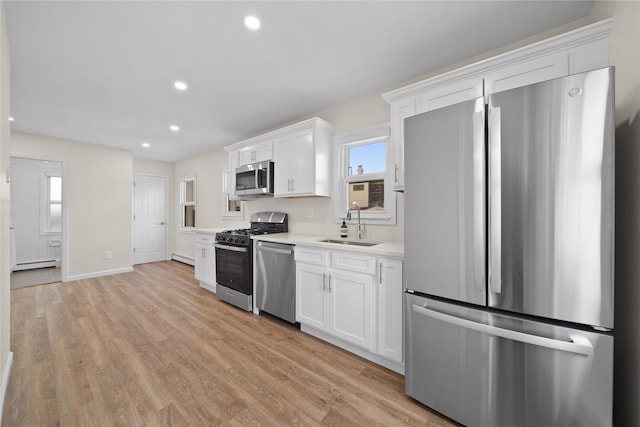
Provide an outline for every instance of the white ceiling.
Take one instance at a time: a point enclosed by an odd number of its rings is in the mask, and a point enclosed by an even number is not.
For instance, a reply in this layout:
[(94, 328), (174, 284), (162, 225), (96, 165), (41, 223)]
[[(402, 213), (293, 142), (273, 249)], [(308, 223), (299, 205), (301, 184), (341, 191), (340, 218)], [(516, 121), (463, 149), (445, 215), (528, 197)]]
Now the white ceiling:
[[(233, 143), (337, 104), (386, 89), (395, 84), (589, 15), (593, 1), (449, 1), (263, 2), (181, 1), (49, 1), (5, 1), (5, 7), (11, 55), (11, 113), (15, 130), (132, 150), (135, 156), (173, 162), (218, 146)], [(255, 33), (243, 27), (242, 18), (250, 12), (260, 17), (263, 26)], [(180, 78), (190, 85), (187, 91), (179, 94), (171, 85)], [(175, 122), (182, 130), (175, 134), (167, 127)], [(152, 145), (146, 150), (140, 146), (144, 140)]]

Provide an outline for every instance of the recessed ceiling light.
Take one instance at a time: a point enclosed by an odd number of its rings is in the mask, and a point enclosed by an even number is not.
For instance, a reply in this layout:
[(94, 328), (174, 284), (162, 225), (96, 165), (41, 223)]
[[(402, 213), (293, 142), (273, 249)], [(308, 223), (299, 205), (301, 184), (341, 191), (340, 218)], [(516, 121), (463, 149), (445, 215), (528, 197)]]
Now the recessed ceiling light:
[(178, 132), (180, 130), (179, 126), (175, 125), (170, 125), (170, 130), (175, 131), (173, 132)]
[(142, 147), (147, 148), (151, 147), (149, 146), (151, 145), (147, 142), (143, 142), (142, 145)]
[(252, 30), (257, 30), (260, 26), (261, 24), (259, 19), (255, 16), (251, 15), (247, 15), (244, 19), (244, 23), (246, 27)]
[(175, 81), (174, 84), (174, 88), (180, 91), (184, 91), (187, 90), (188, 87), (186, 83), (182, 81)]
[(13, 117), (9, 117), (9, 121), (12, 122), (15, 120)]

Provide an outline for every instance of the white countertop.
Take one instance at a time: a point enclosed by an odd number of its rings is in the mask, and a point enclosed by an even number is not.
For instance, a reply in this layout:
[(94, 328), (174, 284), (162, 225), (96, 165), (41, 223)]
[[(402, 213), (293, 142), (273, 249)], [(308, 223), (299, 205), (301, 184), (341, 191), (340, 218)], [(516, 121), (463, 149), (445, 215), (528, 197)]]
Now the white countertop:
[[(336, 240), (358, 241), (354, 239), (342, 239), (338, 237), (306, 234), (290, 233), (275, 233), (266, 235), (252, 236), (253, 240), (267, 241), (271, 242), (295, 245), (313, 246), (318, 248), (356, 252), (364, 253), (379, 256), (383, 256), (404, 258), (404, 246), (402, 242), (381, 242), (373, 246), (367, 246), (346, 245), (335, 243), (319, 242), (328, 238)], [(361, 240), (365, 243), (369, 240)]]
[(228, 229), (229, 228), (207, 228), (203, 229), (195, 229), (195, 233), (197, 234), (201, 234), (214, 235), (219, 232), (221, 232)]

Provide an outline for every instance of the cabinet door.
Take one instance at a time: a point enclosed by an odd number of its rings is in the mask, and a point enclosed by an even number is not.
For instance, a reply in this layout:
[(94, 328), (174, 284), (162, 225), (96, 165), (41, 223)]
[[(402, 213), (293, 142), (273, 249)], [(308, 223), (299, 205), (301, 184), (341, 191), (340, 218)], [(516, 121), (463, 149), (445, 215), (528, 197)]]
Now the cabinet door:
[(213, 246), (209, 245), (205, 251), (205, 263), (206, 267), (205, 274), (205, 279), (204, 281), (210, 285), (215, 287), (216, 283), (216, 271), (215, 250)]
[(470, 100), (479, 98), (483, 96), (483, 79), (478, 77), (456, 82), (440, 87), (432, 89), (417, 97), (416, 104), (415, 114), (419, 114)]
[(291, 194), (296, 195), (315, 194), (316, 167), (315, 162), (315, 152), (313, 132), (310, 130), (294, 134), (291, 140), (294, 156), (293, 162), (292, 189)]
[(315, 181), (316, 177), (315, 172), (316, 168), (315, 161), (315, 150), (313, 134), (313, 130), (306, 130), (274, 141), (273, 148), (273, 157), (275, 166), (274, 179), (274, 192), (275, 196), (291, 196), (310, 195), (315, 194)]
[(337, 272), (333, 271), (330, 277), (328, 289), (331, 309), (331, 333), (337, 337), (368, 350), (372, 350), (373, 322), (372, 296), (373, 276), (360, 274)]
[(379, 262), (377, 292), (378, 309), (377, 318), (377, 353), (382, 356), (386, 357), (399, 363), (403, 363), (403, 303), (402, 260), (390, 259), (381, 258)]
[(200, 281), (206, 281), (206, 254), (205, 256), (206, 249), (206, 245), (197, 243), (195, 246), (195, 263), (194, 274), (196, 279)]
[(261, 142), (255, 144), (248, 147), (243, 148), (239, 150), (239, 165), (244, 165), (253, 163), (258, 162), (270, 160), (273, 158), (273, 150), (272, 141), (271, 140), (267, 141)]
[(274, 178), (274, 196), (289, 196), (291, 191), (291, 179), (294, 174), (295, 158), (293, 151), (292, 136), (286, 136), (273, 141)]
[(394, 178), (393, 189), (402, 191), (404, 188), (404, 119), (416, 115), (415, 104), (415, 99), (411, 98), (397, 102), (391, 105), (391, 166), (394, 172)]
[(254, 159), (255, 155), (255, 154), (252, 148), (253, 147), (247, 147), (238, 151), (238, 166), (254, 163), (253, 157)]
[(567, 51), (563, 51), (557, 53), (533, 59), (502, 68), (490, 73), (485, 76), (485, 95), (491, 94), (507, 90), (561, 77), (567, 76), (569, 72), (569, 60)]
[(325, 268), (317, 267), (298, 263), (296, 267), (296, 321), (323, 331), (329, 331), (329, 314), (327, 292), (328, 275)]

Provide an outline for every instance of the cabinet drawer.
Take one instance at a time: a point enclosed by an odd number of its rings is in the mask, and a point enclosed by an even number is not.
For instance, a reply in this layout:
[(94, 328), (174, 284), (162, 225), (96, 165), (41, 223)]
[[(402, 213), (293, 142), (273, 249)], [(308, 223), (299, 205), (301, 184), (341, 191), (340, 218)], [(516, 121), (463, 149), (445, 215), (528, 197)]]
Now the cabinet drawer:
[(296, 246), (295, 251), (295, 261), (315, 265), (324, 266), (328, 266), (329, 252), (325, 250), (305, 247)]
[(202, 234), (196, 234), (195, 237), (195, 242), (196, 244), (205, 245), (213, 245), (214, 241), (215, 241), (215, 237), (214, 235)]
[(371, 274), (375, 274), (376, 270), (376, 257), (347, 252), (331, 252), (331, 267), (338, 269), (342, 269), (354, 272), (358, 272)]

